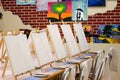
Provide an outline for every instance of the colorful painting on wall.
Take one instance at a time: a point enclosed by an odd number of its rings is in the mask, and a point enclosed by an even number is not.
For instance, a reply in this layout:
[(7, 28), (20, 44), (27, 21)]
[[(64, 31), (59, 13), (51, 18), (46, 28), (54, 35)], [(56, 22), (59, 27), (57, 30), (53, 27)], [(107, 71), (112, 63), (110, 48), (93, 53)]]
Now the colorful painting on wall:
[[(106, 4), (106, 0), (93, 0), (95, 1), (91, 0), (88, 0), (88, 5), (89, 7), (98, 6), (105, 6)], [(77, 0), (61, 0), (64, 1), (79, 1)]]
[(48, 15), (48, 20), (51, 20), (52, 22), (63, 21), (71, 21), (72, 15), (72, 6), (71, 2), (49, 2), (48, 5), (48, 13), (47, 17)]
[(106, 0), (93, 0), (95, 1), (91, 0), (88, 0), (88, 5), (89, 7), (98, 6), (105, 6), (106, 4)]
[(116, 24), (111, 24), (113, 25), (100, 25), (98, 28), (98, 35), (100, 36), (99, 41), (99, 42), (106, 43), (120, 43), (120, 25)]
[(38, 8), (35, 10), (40, 11), (44, 11), (48, 10), (48, 2), (57, 2), (57, 0), (37, 0), (36, 8)]
[(84, 31), (88, 42), (91, 43), (112, 43), (110, 44), (120, 43), (120, 25), (116, 24), (111, 24), (113, 25), (99, 25), (97, 34), (94, 33), (94, 28), (92, 26), (88, 25), (84, 26)]
[(16, 4), (19, 5), (32, 5), (36, 4), (36, 0), (16, 0)]
[(87, 9), (88, 11), (88, 3), (87, 5), (88, 1), (89, 0), (73, 0), (72, 3), (72, 20), (80, 21), (84, 21), (88, 20)]

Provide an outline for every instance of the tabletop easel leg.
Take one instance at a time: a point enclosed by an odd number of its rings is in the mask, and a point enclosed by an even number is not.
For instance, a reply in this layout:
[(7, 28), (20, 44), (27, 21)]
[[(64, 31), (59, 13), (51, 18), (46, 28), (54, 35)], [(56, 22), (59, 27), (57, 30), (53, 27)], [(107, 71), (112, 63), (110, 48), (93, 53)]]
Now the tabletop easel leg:
[(6, 59), (5, 63), (2, 75), (2, 79), (4, 77), (7, 66), (8, 62), (8, 57), (6, 57), (5, 61)]

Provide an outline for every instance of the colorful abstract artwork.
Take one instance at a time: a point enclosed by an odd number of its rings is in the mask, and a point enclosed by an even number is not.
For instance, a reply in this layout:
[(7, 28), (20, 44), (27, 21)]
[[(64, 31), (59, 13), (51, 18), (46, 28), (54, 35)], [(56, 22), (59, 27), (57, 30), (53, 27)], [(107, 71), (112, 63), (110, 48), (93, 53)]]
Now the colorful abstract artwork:
[(48, 13), (47, 17), (48, 15), (48, 20), (53, 21), (51, 22), (64, 21), (71, 21), (72, 13), (72, 6), (71, 2), (49, 2), (48, 5)]
[(120, 25), (116, 24), (111, 24), (113, 25), (100, 25), (98, 29), (98, 34), (100, 38), (99, 37), (99, 42), (112, 43), (120, 43)]
[(84, 26), (84, 31), (88, 42), (91, 43), (110, 43), (111, 44), (120, 43), (120, 25), (116, 24), (111, 24), (113, 25), (99, 25), (97, 34), (95, 33), (94, 32), (94, 28), (92, 26), (88, 25)]
[(38, 8), (35, 10), (40, 11), (44, 11), (48, 10), (48, 2), (57, 2), (57, 0), (37, 0), (36, 8)]
[(16, 4), (19, 5), (32, 5), (36, 4), (36, 0), (16, 0)]
[(111, 24), (113, 25), (100, 25), (98, 29), (98, 34), (103, 35), (106, 37), (111, 37), (115, 38), (115, 36), (120, 38), (119, 35), (120, 37), (120, 25), (116, 24)]
[(88, 11), (88, 3), (87, 5), (88, 1), (89, 0), (73, 0), (72, 3), (72, 20), (80, 21), (84, 21), (88, 20), (87, 9)]
[(106, 0), (93, 0), (95, 1), (91, 0), (88, 0), (88, 5), (89, 7), (98, 6), (105, 6), (106, 4)]
[[(88, 0), (88, 5), (89, 7), (98, 6), (105, 6), (106, 4), (106, 0), (93, 0), (95, 1), (91, 0)], [(79, 1), (77, 0), (61, 0), (64, 1)]]

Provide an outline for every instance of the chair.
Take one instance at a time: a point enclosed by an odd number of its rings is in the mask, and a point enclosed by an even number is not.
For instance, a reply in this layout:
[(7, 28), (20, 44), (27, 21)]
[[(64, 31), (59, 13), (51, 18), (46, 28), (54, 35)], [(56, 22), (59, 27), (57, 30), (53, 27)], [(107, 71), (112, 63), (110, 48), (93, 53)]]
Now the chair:
[(106, 55), (107, 56), (103, 58), (101, 63), (100, 64), (100, 65), (96, 71), (95, 77), (94, 80), (111, 80), (111, 75), (109, 61), (110, 63), (110, 56), (108, 55), (109, 53)]
[(61, 77), (60, 80), (67, 80), (67, 79), (69, 76), (71, 69), (72, 68), (66, 68)]
[(102, 80), (111, 80), (111, 75), (110, 66), (109, 62), (110, 64), (110, 56), (107, 55), (105, 58), (106, 58), (104, 69), (103, 68)]
[(92, 63), (93, 59), (91, 58), (85, 61), (81, 64), (81, 68), (79, 76), (79, 80), (88, 80), (91, 68), (92, 68)]
[(96, 74), (96, 71), (100, 69), (100, 67), (99, 67), (101, 64), (105, 54), (105, 51), (104, 50), (100, 50), (96, 52), (97, 54), (92, 63), (92, 66), (89, 78), (94, 79)]
[(101, 80), (103, 72), (105, 65), (106, 58), (104, 58), (100, 64), (101, 65), (97, 68), (100, 68), (96, 70), (95, 76), (94, 80)]
[(95, 79), (98, 80), (100, 79), (103, 80), (111, 80), (111, 71), (117, 71), (118, 68), (116, 67), (118, 67), (117, 64), (118, 66), (117, 61), (118, 59), (117, 58), (116, 49), (114, 47), (110, 47), (108, 52), (105, 58), (104, 66), (103, 67), (102, 65), (103, 69), (98, 71), (101, 72), (98, 76), (99, 77)]
[(105, 53), (104, 50), (99, 50), (97, 53), (96, 59), (94, 60), (92, 69), (93, 71), (93, 76), (95, 74), (97, 69), (99, 69), (99, 67), (102, 61), (101, 61), (104, 57)]
[(110, 70), (116, 72), (118, 71), (118, 60), (117, 51), (114, 47), (110, 47), (108, 53), (108, 55), (110, 59), (109, 63), (110, 65)]

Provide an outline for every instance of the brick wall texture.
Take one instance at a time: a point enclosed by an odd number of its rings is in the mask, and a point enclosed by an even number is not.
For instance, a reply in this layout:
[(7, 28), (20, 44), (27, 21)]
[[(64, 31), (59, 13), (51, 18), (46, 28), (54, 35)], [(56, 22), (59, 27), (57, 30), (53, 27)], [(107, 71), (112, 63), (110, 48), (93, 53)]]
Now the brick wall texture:
[[(16, 0), (2, 0), (2, 2), (4, 10), (12, 11), (14, 15), (15, 14), (18, 15), (22, 20), (24, 24), (29, 24), (33, 27), (36, 27), (45, 28), (48, 23), (47, 16), (47, 11), (43, 11), (37, 12), (36, 9), (36, 5), (16, 5)], [(114, 10), (110, 11), (108, 11), (105, 13), (99, 13), (92, 16), (88, 16), (88, 21), (86, 22), (82, 22), (83, 25), (90, 25), (94, 27), (95, 31), (96, 34), (98, 27), (98, 25), (103, 24), (120, 24), (120, 0), (117, 0), (117, 5)]]

